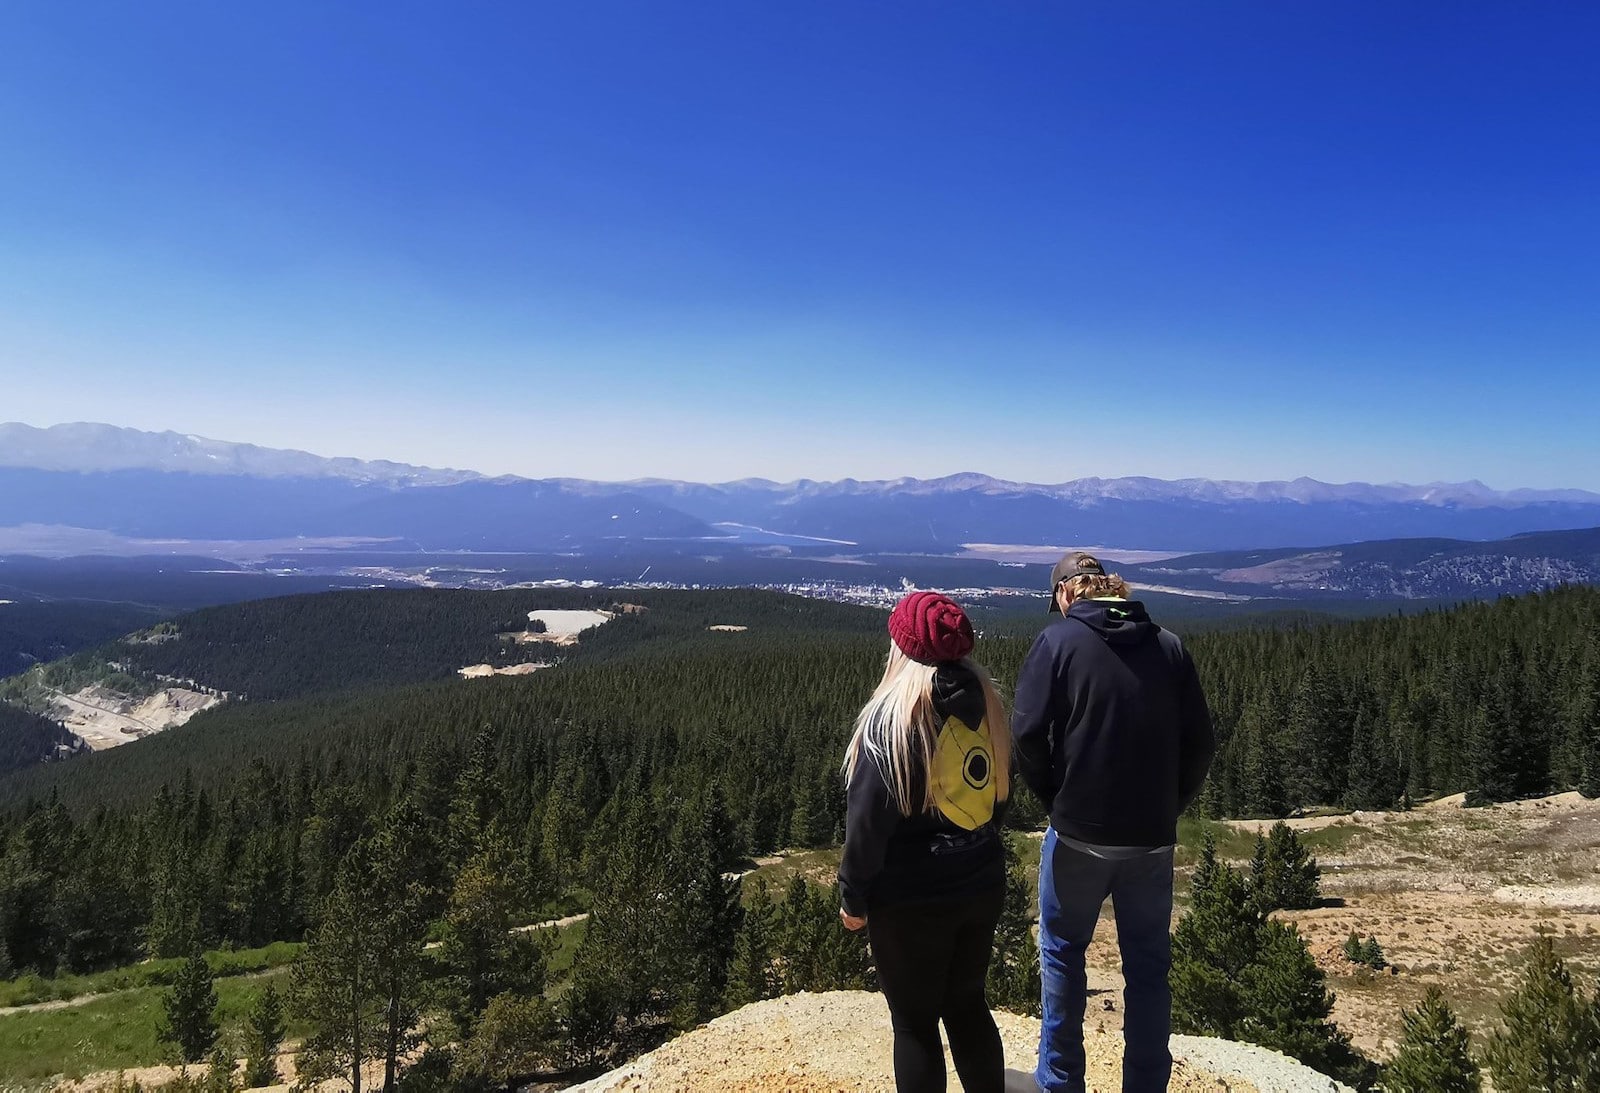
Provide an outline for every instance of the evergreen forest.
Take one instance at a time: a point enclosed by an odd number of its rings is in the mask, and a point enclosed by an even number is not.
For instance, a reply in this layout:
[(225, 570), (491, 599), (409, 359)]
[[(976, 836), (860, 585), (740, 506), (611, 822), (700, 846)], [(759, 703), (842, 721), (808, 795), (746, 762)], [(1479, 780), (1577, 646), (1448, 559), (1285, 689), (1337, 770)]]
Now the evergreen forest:
[[(352, 1054), (396, 1062), (423, 1011), (450, 1020), (459, 1054), (447, 1063), (498, 1080), (600, 1060), (744, 1001), (789, 989), (870, 983), (863, 947), (835, 926), (836, 900), (805, 883), (777, 893), (729, 880), (758, 855), (837, 844), (844, 815), (838, 764), (852, 717), (876, 681), (886, 648), (882, 612), (757, 591), (472, 591), (390, 590), (293, 597), (204, 610), (172, 621), (168, 639), (136, 643), (130, 671), (182, 678), (247, 696), (136, 744), (0, 775), (0, 976), (93, 970), (135, 960), (286, 940), (310, 942), (290, 1005), (333, 1013), (342, 975), (385, 984), (379, 1009), (341, 1019), (358, 1041), (314, 1043), (330, 1073), (347, 1073)], [(1214, 816), (1275, 816), (1318, 806), (1378, 808), (1457, 791), (1492, 801), (1574, 788), (1600, 795), (1600, 590), (1568, 587), (1541, 594), (1355, 622), (1196, 634), (1189, 640), (1211, 702), (1221, 749), (1199, 809)], [(501, 634), (536, 608), (612, 608), (616, 617), (564, 651), (561, 667), (526, 677), (455, 680), (454, 668), (502, 652)], [(582, 944), (562, 961), (536, 940), (500, 954), (508, 929), (581, 908), (592, 914)], [(975, 652), (1005, 686), (1028, 651), (1027, 637), (986, 637)], [(1034, 992), (1025, 924), (1001, 964), (1019, 1006)], [(1037, 827), (1044, 811), (1021, 790), (1007, 823)], [(39, 724), (1, 710), (0, 741)], [(549, 1048), (516, 1056), (515, 1043)], [(416, 941), (439, 942), (424, 960)]]

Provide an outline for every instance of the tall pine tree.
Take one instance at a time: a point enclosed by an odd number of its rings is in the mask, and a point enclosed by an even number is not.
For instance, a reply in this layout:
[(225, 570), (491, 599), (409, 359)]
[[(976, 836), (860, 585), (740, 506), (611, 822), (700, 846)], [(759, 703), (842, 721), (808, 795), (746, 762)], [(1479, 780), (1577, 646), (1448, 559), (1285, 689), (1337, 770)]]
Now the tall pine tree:
[(1482, 1086), (1480, 1072), (1469, 1051), (1469, 1033), (1436, 986), (1429, 986), (1422, 1002), (1414, 1009), (1402, 1010), (1402, 1038), (1394, 1058), (1383, 1068), (1381, 1086), (1385, 1093), (1480, 1093)]
[(1501, 1003), (1503, 1026), (1494, 1033), (1484, 1055), (1497, 1089), (1540, 1091), (1544, 1093), (1591, 1093), (1600, 1088), (1600, 1027), (1594, 998), (1586, 998), (1574, 982), (1568, 968), (1556, 953), (1550, 936), (1542, 934), (1533, 944), (1516, 990)]
[(218, 1000), (211, 971), (203, 955), (197, 950), (183, 964), (172, 986), (162, 997), (163, 1016), (158, 1028), (158, 1039), (172, 1045), (183, 1063), (196, 1063), (204, 1060), (218, 1040), (219, 1031), (217, 1016)]

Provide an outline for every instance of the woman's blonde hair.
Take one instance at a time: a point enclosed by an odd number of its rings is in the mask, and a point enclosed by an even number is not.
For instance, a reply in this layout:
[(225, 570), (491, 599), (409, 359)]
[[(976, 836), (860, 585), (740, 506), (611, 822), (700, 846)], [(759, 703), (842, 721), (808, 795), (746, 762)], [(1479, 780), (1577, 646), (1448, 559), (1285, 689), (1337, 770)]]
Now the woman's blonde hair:
[[(936, 739), (942, 726), (935, 717), (933, 687), (937, 667), (912, 660), (892, 643), (881, 682), (858, 715), (841, 770), (848, 785), (863, 759), (878, 766), (895, 804), (903, 816), (936, 809), (932, 771)], [(993, 778), (998, 802), (1009, 796), (1012, 745), (1008, 718), (994, 682), (984, 668), (968, 658), (958, 662), (978, 679), (983, 690), (993, 763)], [(912, 800), (920, 776), (921, 799)]]

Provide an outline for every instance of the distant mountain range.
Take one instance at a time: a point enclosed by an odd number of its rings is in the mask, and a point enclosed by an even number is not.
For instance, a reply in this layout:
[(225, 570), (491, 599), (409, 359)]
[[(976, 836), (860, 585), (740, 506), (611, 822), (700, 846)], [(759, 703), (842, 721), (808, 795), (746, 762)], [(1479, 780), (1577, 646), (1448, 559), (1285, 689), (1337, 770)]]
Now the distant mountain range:
[(1198, 479), (1086, 478), (1050, 485), (1010, 482), (970, 473), (935, 479), (780, 483), (749, 479), (713, 485), (650, 479), (624, 483), (502, 477), (376, 461), (335, 459), (172, 433), (153, 433), (98, 424), (71, 424), (44, 429), (0, 423), (0, 527), (39, 525), (97, 530), (134, 540), (382, 539), (409, 550), (575, 550), (618, 541), (675, 540), (778, 542), (791, 548), (876, 553), (955, 553), (968, 543), (1109, 545), (1127, 549), (1219, 551), (1417, 537), (1487, 540), (1523, 533), (1600, 525), (1600, 494), (1579, 490), (1492, 490), (1478, 482), (1420, 485), (1328, 484), (1305, 478), (1255, 483)]

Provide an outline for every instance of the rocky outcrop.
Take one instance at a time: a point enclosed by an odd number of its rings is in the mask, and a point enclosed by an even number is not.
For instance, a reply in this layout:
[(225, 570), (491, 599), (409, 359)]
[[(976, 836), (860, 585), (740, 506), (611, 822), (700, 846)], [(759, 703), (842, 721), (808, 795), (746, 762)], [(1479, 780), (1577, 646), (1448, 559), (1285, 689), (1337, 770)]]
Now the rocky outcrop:
[[(753, 1004), (721, 1017), (612, 1072), (573, 1088), (573, 1093), (893, 1093), (891, 1034), (882, 996), (859, 991), (794, 995)], [(1191, 1093), (1348, 1093), (1347, 1088), (1284, 1056), (1254, 1046), (1194, 1037), (1173, 1037), (1175, 1068), (1169, 1090)], [(1009, 1014), (996, 1014), (1006, 1051), (1008, 1093), (1033, 1093), (1039, 1022)], [(1101, 1033), (1088, 1033), (1089, 1089), (1107, 1093), (1120, 1088), (1121, 1038)]]

